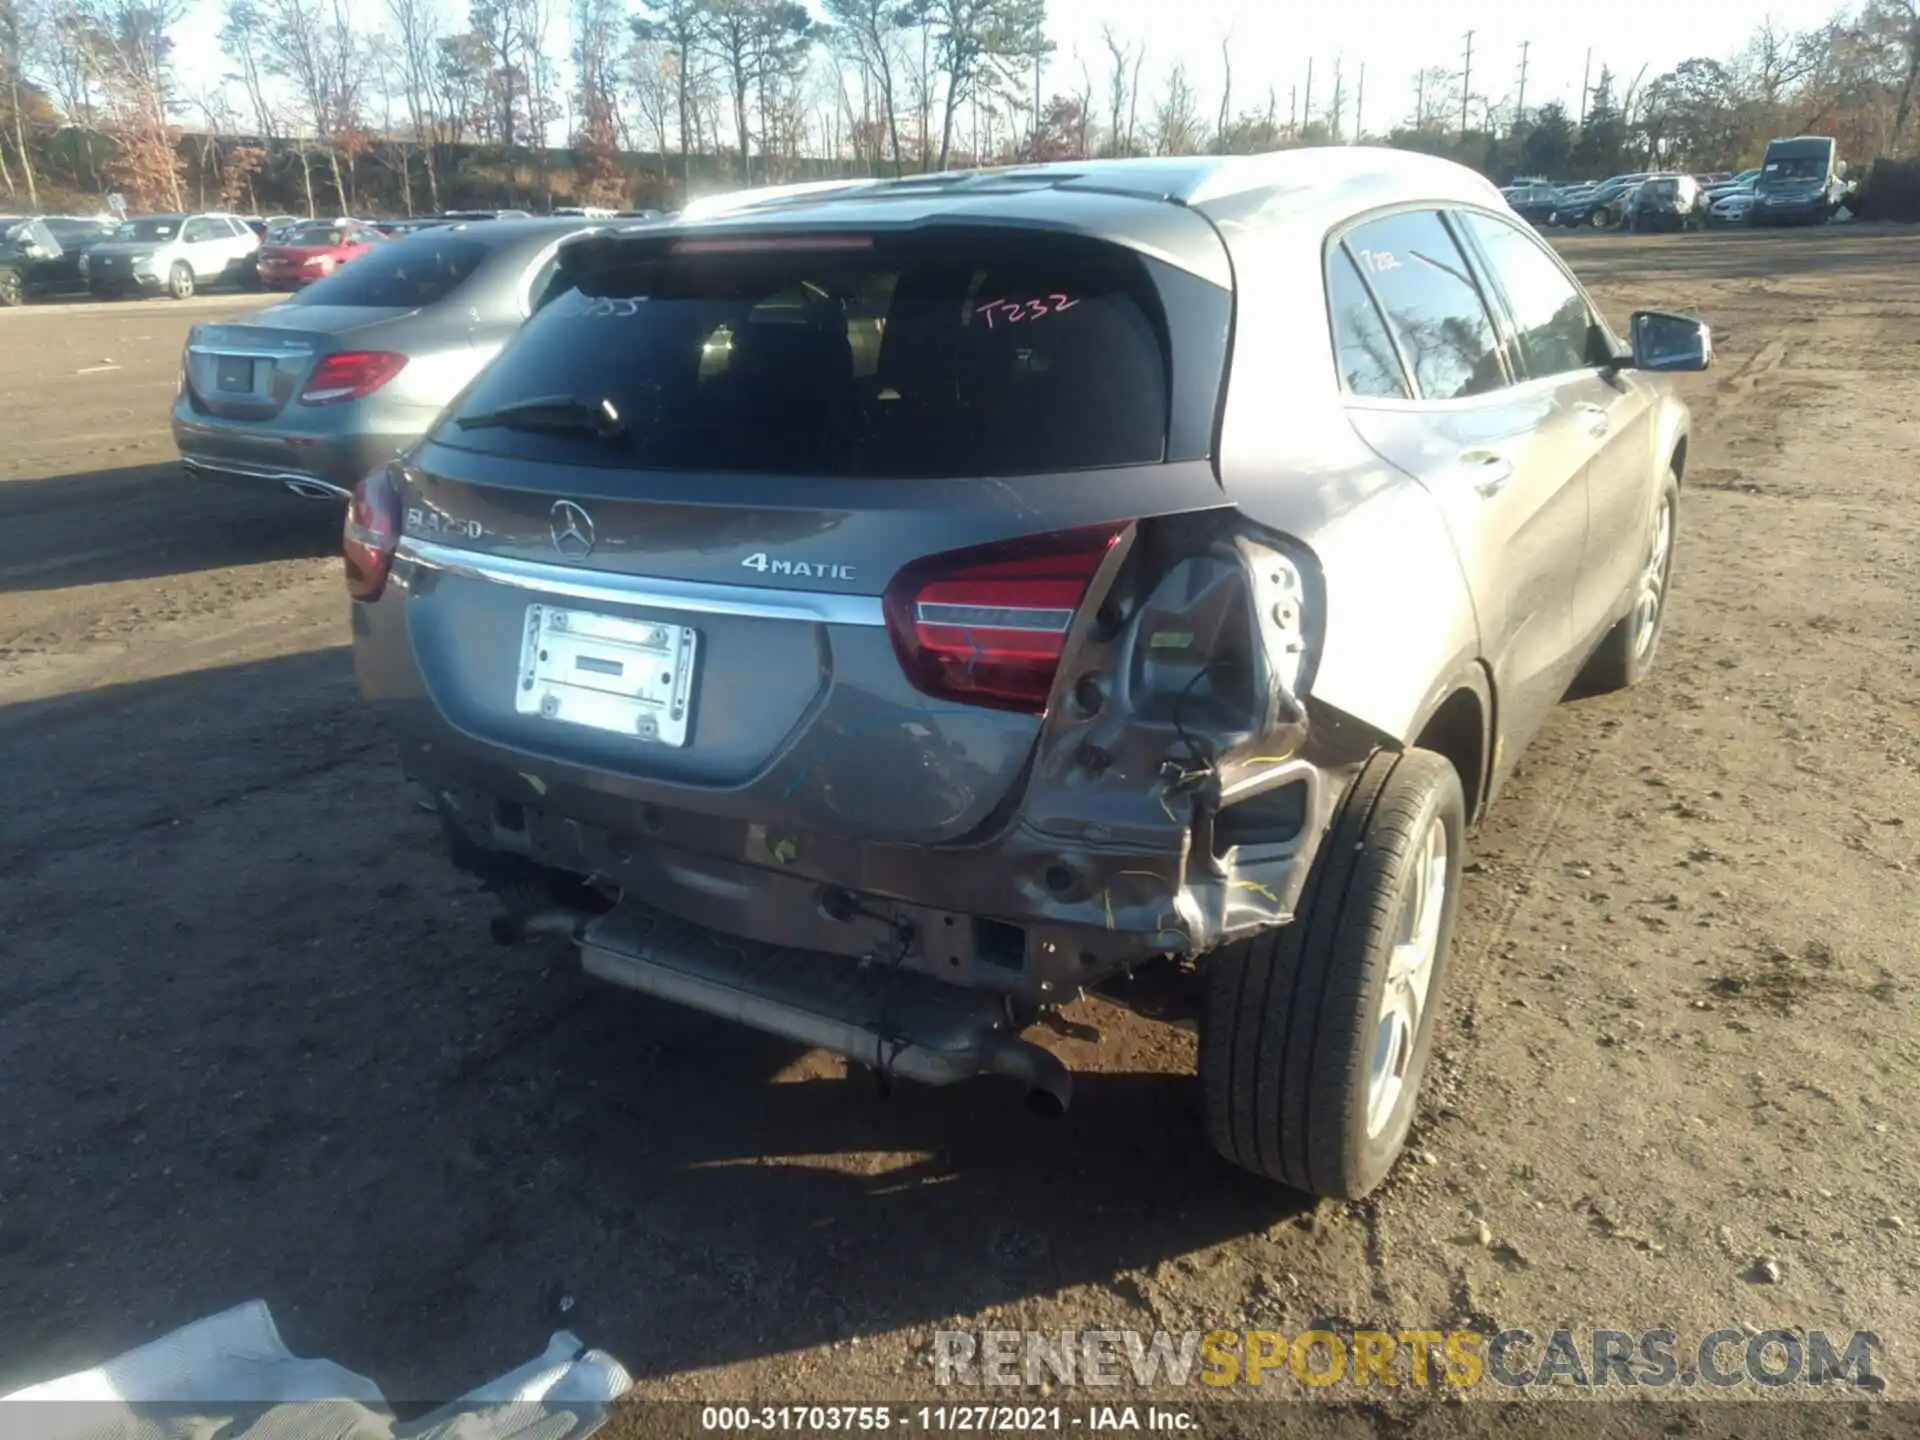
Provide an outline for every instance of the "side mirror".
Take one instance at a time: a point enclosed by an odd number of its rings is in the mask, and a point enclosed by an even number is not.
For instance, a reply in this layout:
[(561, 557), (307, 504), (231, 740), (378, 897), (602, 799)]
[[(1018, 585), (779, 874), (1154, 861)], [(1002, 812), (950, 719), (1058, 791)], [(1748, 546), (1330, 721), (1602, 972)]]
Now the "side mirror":
[(1638, 311), (1630, 317), (1630, 334), (1633, 368), (1652, 372), (1667, 373), (1704, 371), (1712, 364), (1711, 328), (1704, 322), (1688, 316), (1664, 312)]

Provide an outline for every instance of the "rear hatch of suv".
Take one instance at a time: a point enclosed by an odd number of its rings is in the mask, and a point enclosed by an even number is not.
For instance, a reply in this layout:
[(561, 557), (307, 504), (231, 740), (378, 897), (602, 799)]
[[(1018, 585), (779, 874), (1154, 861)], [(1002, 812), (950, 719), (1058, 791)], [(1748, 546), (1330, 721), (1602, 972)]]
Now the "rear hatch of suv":
[(810, 206), (811, 223), (766, 221), (592, 238), (569, 246), (541, 309), (386, 483), (389, 493), (358, 500), (353, 525), (400, 530), (399, 625), (383, 603), (380, 628), (406, 647), (425, 696), (462, 745), (517, 775), (562, 772), (577, 792), (858, 837), (937, 843), (967, 836), (1016, 798), (1045, 714), (1069, 683), (1072, 643), (1141, 523), (1224, 503), (1209, 459), (1233, 305), (1222, 244), (1206, 220), (1163, 203), (1079, 197), (1061, 209), (1151, 210), (1152, 247), (1026, 224), (990, 224), (917, 205)]

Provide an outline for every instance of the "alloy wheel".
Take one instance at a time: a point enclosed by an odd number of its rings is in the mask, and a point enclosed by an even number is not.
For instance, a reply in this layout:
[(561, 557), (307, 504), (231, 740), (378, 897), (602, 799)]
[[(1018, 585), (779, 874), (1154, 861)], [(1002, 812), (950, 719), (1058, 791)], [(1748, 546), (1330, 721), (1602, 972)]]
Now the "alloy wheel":
[(1633, 618), (1633, 646), (1636, 659), (1644, 658), (1649, 652), (1658, 633), (1670, 568), (1673, 530), (1673, 506), (1671, 495), (1662, 499), (1652, 526), (1647, 559), (1642, 572)]
[(1426, 835), (1417, 848), (1413, 872), (1399, 908), (1386, 976), (1376, 1011), (1369, 1071), (1366, 1122), (1369, 1139), (1380, 1135), (1394, 1115), (1413, 1065), (1434, 976), (1448, 881), (1448, 835), (1438, 817), (1429, 822)]

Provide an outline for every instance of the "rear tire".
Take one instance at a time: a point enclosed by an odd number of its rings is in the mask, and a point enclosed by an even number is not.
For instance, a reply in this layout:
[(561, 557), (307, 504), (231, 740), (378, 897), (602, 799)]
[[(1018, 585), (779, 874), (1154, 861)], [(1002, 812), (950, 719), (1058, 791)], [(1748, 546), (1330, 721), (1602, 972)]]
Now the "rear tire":
[(191, 298), (195, 292), (195, 281), (192, 269), (185, 261), (174, 263), (170, 270), (167, 285), (168, 294), (176, 301), (181, 301)]
[(1444, 982), (1464, 852), (1465, 806), (1459, 777), (1443, 756), (1419, 749), (1375, 755), (1356, 778), (1319, 850), (1294, 920), (1275, 931), (1225, 947), (1207, 960), (1198, 1071), (1212, 1144), (1236, 1165), (1297, 1189), (1326, 1197), (1356, 1198), (1377, 1187), (1398, 1157), (1412, 1123)]
[(25, 304), (25, 284), (18, 272), (10, 270), (0, 270), (0, 308), (16, 307)]
[(1639, 683), (1652, 668), (1666, 620), (1674, 551), (1678, 532), (1679, 479), (1670, 467), (1646, 538), (1643, 564), (1637, 575), (1631, 608), (1606, 635), (1587, 662), (1577, 688), (1589, 694), (1619, 691)]

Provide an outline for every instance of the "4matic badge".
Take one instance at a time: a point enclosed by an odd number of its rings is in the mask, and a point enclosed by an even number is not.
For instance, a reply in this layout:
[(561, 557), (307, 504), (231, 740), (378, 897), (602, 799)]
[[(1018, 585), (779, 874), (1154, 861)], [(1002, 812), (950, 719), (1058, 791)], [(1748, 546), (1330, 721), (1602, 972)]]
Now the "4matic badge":
[(801, 560), (773, 559), (765, 552), (757, 552), (742, 560), (743, 567), (764, 573), (826, 579), (855, 580), (855, 566), (828, 562), (812, 562)]

